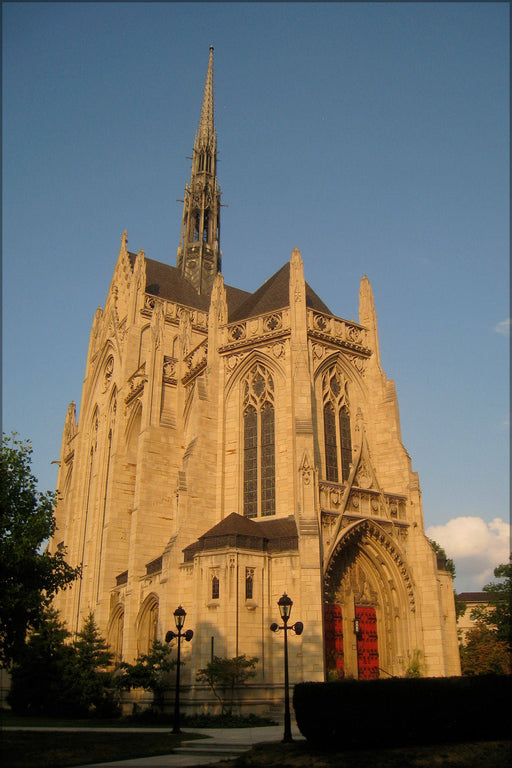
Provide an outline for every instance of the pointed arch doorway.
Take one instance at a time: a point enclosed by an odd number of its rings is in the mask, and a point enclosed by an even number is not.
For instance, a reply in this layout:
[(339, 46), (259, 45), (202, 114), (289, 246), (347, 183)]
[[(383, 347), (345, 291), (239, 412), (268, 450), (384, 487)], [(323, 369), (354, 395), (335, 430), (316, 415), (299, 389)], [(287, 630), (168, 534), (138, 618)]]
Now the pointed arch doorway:
[[(357, 600), (350, 612), (350, 600), (347, 605), (336, 603), (324, 603), (324, 612), (325, 660), (328, 680), (340, 679), (346, 676), (355, 677), (359, 679), (379, 679), (379, 647), (377, 617), (377, 608), (372, 605), (358, 605)], [(344, 625), (348, 636), (344, 637)], [(353, 612), (353, 619), (349, 618)]]
[(347, 527), (331, 555), (324, 577), (324, 640), (326, 675), (328, 680), (349, 677), (359, 679), (375, 679), (381, 676), (403, 674), (403, 661), (411, 644), (414, 604), (410, 579), (402, 556), (395, 541), (378, 525), (371, 521), (363, 520)]

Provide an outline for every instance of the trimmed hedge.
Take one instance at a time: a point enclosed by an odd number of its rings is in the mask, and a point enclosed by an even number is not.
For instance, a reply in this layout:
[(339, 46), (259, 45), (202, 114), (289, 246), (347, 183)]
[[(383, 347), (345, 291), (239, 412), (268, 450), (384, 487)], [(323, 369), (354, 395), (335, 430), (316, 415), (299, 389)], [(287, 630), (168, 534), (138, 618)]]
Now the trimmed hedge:
[(328, 745), (335, 742), (338, 747), (345, 744), (347, 748), (374, 746), (395, 746), (476, 740), (509, 739), (511, 735), (510, 705), (512, 700), (512, 676), (488, 676), (438, 678), (397, 678), (365, 681), (347, 680), (324, 683), (299, 683), (294, 687), (293, 700), (297, 724), (302, 734), (311, 742)]

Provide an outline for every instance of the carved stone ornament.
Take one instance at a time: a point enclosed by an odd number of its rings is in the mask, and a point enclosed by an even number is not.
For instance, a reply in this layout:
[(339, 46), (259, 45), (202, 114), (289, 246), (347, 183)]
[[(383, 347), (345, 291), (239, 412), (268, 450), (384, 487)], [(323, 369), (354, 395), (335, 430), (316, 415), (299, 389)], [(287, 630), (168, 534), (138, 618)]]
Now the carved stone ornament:
[(364, 489), (368, 489), (372, 486), (372, 482), (371, 475), (370, 471), (366, 465), (363, 459), (360, 463), (357, 473), (355, 484), (359, 487)]
[(320, 344), (317, 343), (313, 344), (313, 355), (315, 359), (316, 360), (320, 360), (324, 357), (325, 353), (325, 347)]
[(106, 392), (110, 385), (113, 373), (114, 367), (114, 359), (111, 355), (107, 360), (105, 365), (104, 374), (104, 387), (103, 392)]
[(366, 376), (366, 360), (356, 355), (348, 356), (348, 358), (353, 366), (363, 378)]
[(339, 505), (341, 501), (341, 494), (339, 490), (337, 489), (333, 489), (330, 493), (330, 500), (331, 504), (335, 506), (335, 507)]

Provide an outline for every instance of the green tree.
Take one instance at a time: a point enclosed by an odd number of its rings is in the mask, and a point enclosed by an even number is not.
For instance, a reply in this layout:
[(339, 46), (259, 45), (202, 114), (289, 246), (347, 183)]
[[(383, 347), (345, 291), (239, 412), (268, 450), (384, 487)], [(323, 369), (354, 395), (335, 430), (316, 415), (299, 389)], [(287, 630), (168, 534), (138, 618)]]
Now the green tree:
[(500, 581), (491, 582), (484, 586), (482, 590), (488, 594), (488, 606), (477, 606), (471, 613), (471, 618), (476, 622), (482, 624), (495, 634), (496, 638), (508, 646), (510, 652), (512, 652), (512, 558), (508, 564), (500, 564), (494, 570), (494, 577)]
[(117, 665), (117, 673), (114, 679), (118, 688), (127, 690), (140, 687), (153, 693), (153, 703), (163, 714), (165, 693), (171, 687), (170, 672), (176, 667), (176, 660), (171, 657), (172, 651), (169, 644), (164, 644), (159, 641), (155, 640), (148, 654), (141, 654), (134, 663), (122, 662)]
[(94, 615), (91, 611), (84, 621), (83, 627), (73, 642), (73, 646), (75, 653), (74, 661), (76, 668), (77, 680), (81, 709), (91, 714), (101, 716), (105, 715), (110, 716), (116, 713), (116, 707), (113, 694), (113, 679), (112, 672), (107, 669), (112, 666), (114, 655), (109, 649), (107, 643), (101, 635), (95, 622)]
[(41, 493), (36, 490), (37, 481), (30, 471), (32, 450), (30, 443), (18, 440), (13, 436), (2, 438), (0, 457), (0, 665), (7, 667), (23, 652), (27, 630), (37, 628), (44, 614), (44, 610), (51, 602), (57, 591), (67, 586), (80, 575), (80, 568), (73, 568), (65, 562), (65, 549), (60, 549), (51, 555), (48, 551), (41, 552), (41, 545), (54, 534), (56, 528), (53, 510), (57, 494), (50, 492)]
[[(436, 542), (432, 539), (427, 539), (436, 553), (444, 562), (445, 569), (451, 574), (453, 582), (455, 581), (456, 573), (455, 563), (452, 559), (448, 557), (444, 549)], [(454, 589), (454, 595), (456, 615), (456, 621), (466, 612), (466, 603), (462, 600)]]
[(85, 620), (82, 630), (71, 643), (71, 635), (59, 618), (58, 612), (50, 607), (44, 611), (36, 630), (30, 630), (23, 649), (12, 668), (12, 683), (8, 699), (12, 707), (17, 713), (83, 717), (91, 715), (110, 716), (117, 714), (112, 677), (105, 669), (112, 663), (112, 655), (100, 635), (91, 613)]
[(506, 642), (497, 638), (497, 633), (480, 621), (466, 634), (464, 645), (460, 645), (461, 670), (463, 675), (506, 674), (511, 674), (512, 670), (510, 651)]
[(77, 704), (77, 681), (74, 650), (68, 642), (70, 635), (54, 609), (50, 608), (44, 610), (38, 621), (38, 629), (31, 631), (11, 670), (11, 688), (8, 696), (8, 700), (13, 710), (19, 714), (72, 715), (80, 714)]
[(197, 672), (196, 680), (208, 685), (222, 706), (222, 714), (232, 715), (235, 695), (237, 689), (245, 684), (247, 680), (256, 675), (255, 667), (258, 661), (258, 657), (248, 657), (244, 654), (229, 659), (215, 656), (211, 662)]

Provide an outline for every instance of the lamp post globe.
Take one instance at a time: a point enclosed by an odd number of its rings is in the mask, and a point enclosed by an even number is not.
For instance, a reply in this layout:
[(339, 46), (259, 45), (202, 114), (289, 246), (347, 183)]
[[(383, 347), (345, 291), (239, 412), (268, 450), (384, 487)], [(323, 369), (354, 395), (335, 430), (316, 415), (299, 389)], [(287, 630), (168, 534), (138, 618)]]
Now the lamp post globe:
[(174, 617), (176, 626), (178, 630), (181, 630), (185, 622), (186, 612), (181, 605), (174, 611)]
[(286, 624), (291, 613), (293, 602), (289, 596), (285, 592), (279, 600), (278, 603), (279, 608), (281, 617)]

